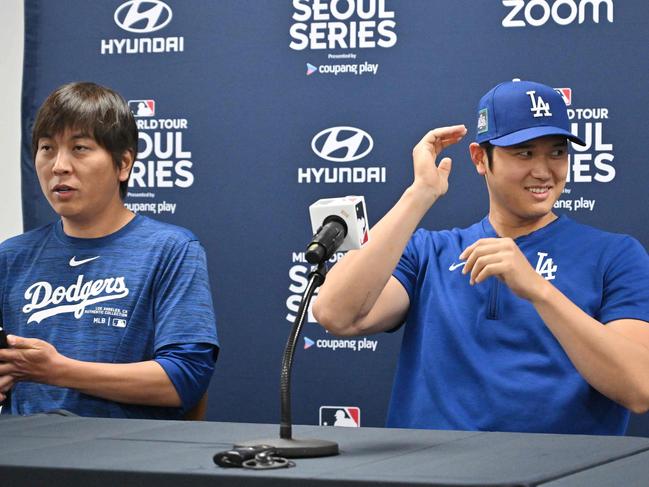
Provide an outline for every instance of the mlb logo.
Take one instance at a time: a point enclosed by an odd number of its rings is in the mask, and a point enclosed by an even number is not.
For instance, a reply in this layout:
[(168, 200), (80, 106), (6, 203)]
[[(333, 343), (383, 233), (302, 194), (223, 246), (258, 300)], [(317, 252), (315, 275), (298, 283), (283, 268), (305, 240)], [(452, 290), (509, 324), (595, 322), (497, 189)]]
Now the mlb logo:
[(319, 410), (319, 426), (359, 427), (360, 427), (360, 407), (343, 406), (321, 406)]
[(564, 103), (565, 101), (566, 106), (571, 106), (572, 95), (572, 91), (571, 88), (555, 88), (555, 92), (556, 91), (562, 96)]
[(363, 245), (368, 241), (369, 237), (364, 201), (360, 201), (362, 202), (357, 203), (355, 207), (356, 213), (356, 217), (359, 224), (360, 236), (360, 244)]
[(128, 103), (130, 109), (135, 117), (151, 117), (155, 115), (155, 101), (150, 99), (148, 100), (129, 100)]
[(127, 322), (126, 319), (118, 318), (113, 318), (111, 323), (113, 327), (124, 328), (127, 326)]

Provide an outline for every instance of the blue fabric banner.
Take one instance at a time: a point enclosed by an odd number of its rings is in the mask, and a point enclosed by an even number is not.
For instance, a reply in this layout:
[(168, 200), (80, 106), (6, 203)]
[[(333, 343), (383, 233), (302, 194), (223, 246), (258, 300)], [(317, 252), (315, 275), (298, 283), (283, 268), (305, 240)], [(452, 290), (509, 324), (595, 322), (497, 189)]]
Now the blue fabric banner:
[[(307, 206), (321, 198), (364, 194), (371, 224), (376, 222), (394, 203), (412, 179), (411, 149), (426, 131), (437, 126), (464, 123), (469, 127), (469, 140), (447, 150), (454, 162), (449, 191), (420, 224), (431, 229), (468, 226), (488, 213), (487, 189), (470, 162), (467, 145), (475, 138), (476, 108), (480, 96), (499, 81), (517, 78), (540, 81), (559, 89), (569, 107), (573, 131), (589, 142), (586, 148), (573, 147), (568, 184), (556, 211), (609, 231), (629, 233), (649, 247), (647, 189), (649, 170), (642, 147), (644, 120), (649, 104), (646, 25), (649, 3), (614, 0), (527, 0), (499, 1), (296, 0), (292, 1), (226, 0), (69, 0), (65, 2), (26, 0), (26, 39), (23, 90), (22, 194), (25, 229), (35, 228), (56, 218), (42, 195), (34, 171), (30, 145), (31, 129), (37, 108), (53, 89), (69, 81), (90, 80), (116, 89), (129, 101), (140, 128), (140, 153), (131, 177), (126, 205), (132, 210), (189, 228), (198, 235), (207, 252), (222, 349), (210, 389), (209, 420), (277, 423), (279, 419), (279, 375), (282, 352), (309, 270), (303, 251), (311, 235)], [(345, 420), (366, 426), (383, 425), (401, 333), (342, 340), (329, 335), (309, 316), (296, 358), (293, 380), (294, 422), (305, 424), (334, 424), (336, 410), (346, 410)], [(349, 146), (331, 162), (318, 144), (318, 134), (341, 128), (340, 138), (365, 133), (365, 145)], [(629, 432), (649, 435), (649, 418), (634, 418)]]

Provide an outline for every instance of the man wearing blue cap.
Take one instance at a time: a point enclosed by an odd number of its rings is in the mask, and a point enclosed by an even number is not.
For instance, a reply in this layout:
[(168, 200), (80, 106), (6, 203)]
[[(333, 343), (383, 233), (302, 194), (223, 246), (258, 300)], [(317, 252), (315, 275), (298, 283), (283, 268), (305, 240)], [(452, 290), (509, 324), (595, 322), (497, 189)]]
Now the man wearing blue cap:
[(314, 315), (330, 332), (346, 336), (394, 330), (406, 322), (387, 423), (391, 427), (596, 434), (624, 434), (630, 411), (643, 412), (649, 409), (649, 258), (643, 246), (629, 236), (604, 232), (555, 215), (551, 209), (563, 190), (568, 168), (568, 141), (582, 145), (583, 141), (571, 133), (566, 106), (558, 92), (543, 84), (516, 80), (496, 85), (479, 102), (476, 141), (468, 147), (477, 172), (485, 178), (489, 194), (489, 215), (469, 228), (435, 232), (419, 229), (413, 234), (422, 217), (447, 190), (452, 160), (444, 158), (436, 165), (438, 153), (461, 140), (467, 131), (463, 124), (429, 131), (413, 150), (414, 182), (372, 231), (370, 241), (361, 250), (349, 252), (332, 270), (314, 305)]

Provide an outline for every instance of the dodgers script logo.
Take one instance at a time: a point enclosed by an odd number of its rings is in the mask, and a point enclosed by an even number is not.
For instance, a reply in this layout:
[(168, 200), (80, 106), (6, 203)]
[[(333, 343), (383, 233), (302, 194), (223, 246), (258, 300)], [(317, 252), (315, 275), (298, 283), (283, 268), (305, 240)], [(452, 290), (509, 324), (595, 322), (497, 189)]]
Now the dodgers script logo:
[(73, 313), (77, 320), (83, 315), (86, 307), (102, 302), (126, 297), (129, 293), (124, 277), (112, 277), (84, 282), (84, 274), (78, 276), (76, 282), (68, 287), (60, 286), (55, 288), (48, 281), (40, 281), (33, 284), (25, 291), (24, 297), (28, 302), (22, 309), (23, 313), (28, 314), (38, 310), (29, 316), (27, 323), (33, 322), (38, 323), (49, 317), (65, 313)]

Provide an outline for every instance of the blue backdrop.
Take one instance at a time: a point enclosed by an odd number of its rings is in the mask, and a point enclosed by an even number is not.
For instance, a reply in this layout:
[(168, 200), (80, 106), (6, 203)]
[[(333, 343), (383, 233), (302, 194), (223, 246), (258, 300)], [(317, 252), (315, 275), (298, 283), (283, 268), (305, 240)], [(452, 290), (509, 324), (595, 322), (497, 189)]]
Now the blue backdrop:
[[(557, 211), (607, 230), (631, 234), (649, 246), (646, 186), (649, 170), (643, 148), (645, 119), (649, 105), (646, 22), (649, 17), (649, 2), (624, 0), (407, 0), (167, 0), (27, 1), (23, 97), (22, 191), (25, 230), (56, 218), (38, 189), (29, 147), (31, 129), (38, 106), (53, 89), (68, 81), (89, 80), (115, 88), (129, 100), (140, 126), (140, 154), (131, 179), (127, 203), (131, 209), (192, 229), (206, 247), (223, 348), (210, 389), (209, 420), (277, 422), (279, 415), (279, 369), (283, 347), (307, 277), (303, 250), (311, 234), (307, 206), (320, 198), (359, 194), (366, 198), (370, 223), (374, 223), (391, 207), (411, 180), (411, 149), (427, 129), (462, 122), (470, 128), (469, 140), (448, 151), (455, 161), (449, 192), (421, 223), (431, 229), (469, 225), (486, 214), (488, 201), (483, 181), (475, 174), (468, 156), (468, 142), (475, 137), (475, 109), (479, 97), (495, 83), (516, 77), (541, 81), (560, 89), (569, 105), (573, 131), (588, 139), (589, 147), (573, 153), (567, 189)], [(342, 341), (330, 337), (310, 317), (297, 353), (293, 386), (295, 423), (330, 423), (332, 408), (347, 407), (347, 413), (363, 426), (383, 425), (401, 334)], [(372, 148), (362, 159), (332, 162), (320, 156), (316, 134), (335, 127), (351, 127), (339, 135), (344, 138), (361, 129), (368, 135), (358, 152)], [(649, 418), (634, 418), (629, 433), (649, 435)], [(335, 155), (350, 160), (355, 153), (342, 151)]]

